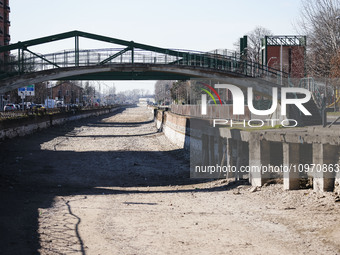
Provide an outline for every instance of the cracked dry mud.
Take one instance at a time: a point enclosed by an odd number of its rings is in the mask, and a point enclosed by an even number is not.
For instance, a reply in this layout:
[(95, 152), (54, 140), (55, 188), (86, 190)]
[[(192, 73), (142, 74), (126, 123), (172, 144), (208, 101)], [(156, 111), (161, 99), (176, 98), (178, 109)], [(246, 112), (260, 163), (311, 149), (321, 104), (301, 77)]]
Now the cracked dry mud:
[(249, 191), (250, 186), (220, 180), (205, 182), (189, 179), (188, 164), (181, 149), (171, 143), (162, 133), (158, 133), (154, 125), (152, 112), (144, 107), (124, 109), (114, 114), (75, 122), (45, 130), (30, 136), (1, 142), (0, 201), (0, 254), (193, 254), (340, 254), (339, 203), (335, 203), (333, 193), (317, 194), (310, 190), (282, 191), (282, 185), (269, 185), (254, 193)]

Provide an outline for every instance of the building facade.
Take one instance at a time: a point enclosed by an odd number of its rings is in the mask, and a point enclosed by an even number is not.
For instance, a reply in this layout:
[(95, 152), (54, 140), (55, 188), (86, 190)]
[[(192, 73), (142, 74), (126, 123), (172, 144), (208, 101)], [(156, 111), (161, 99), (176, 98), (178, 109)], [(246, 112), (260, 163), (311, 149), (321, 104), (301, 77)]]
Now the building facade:
[(276, 69), (285, 72), (289, 74), (291, 78), (303, 78), (306, 74), (305, 60), (306, 52), (306, 36), (264, 36), (262, 43), (262, 64), (268, 66), (270, 71), (270, 68)]
[(77, 104), (82, 103), (83, 94), (84, 89), (81, 87), (71, 82), (67, 81), (60, 83), (53, 87), (52, 88), (52, 98), (55, 99), (60, 100), (64, 102), (64, 104)]
[[(9, 29), (10, 25), (9, 14), (10, 13), (9, 0), (0, 0), (0, 46), (2, 46), (9, 45), (10, 41), (10, 34)], [(8, 58), (9, 60), (10, 52), (3, 52), (5, 53), (0, 53), (0, 65), (1, 71), (5, 71), (4, 68), (4, 63)]]

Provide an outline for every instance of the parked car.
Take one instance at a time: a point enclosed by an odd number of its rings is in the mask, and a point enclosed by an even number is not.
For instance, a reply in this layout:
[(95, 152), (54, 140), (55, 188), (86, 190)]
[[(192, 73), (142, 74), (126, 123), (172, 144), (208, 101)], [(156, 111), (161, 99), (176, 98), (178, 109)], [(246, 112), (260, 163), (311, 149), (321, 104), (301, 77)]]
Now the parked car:
[(75, 104), (70, 104), (69, 103), (68, 108), (76, 110), (80, 109), (79, 105)]
[(46, 108), (45, 105), (41, 104), (36, 104), (36, 106), (34, 107), (39, 108)]
[(59, 108), (64, 107), (64, 102), (62, 101), (56, 101), (56, 106)]
[(28, 107), (31, 109), (34, 109), (45, 108), (44, 105), (40, 104), (32, 104)]
[(8, 103), (10, 104), (6, 104), (4, 107), (4, 111), (12, 111), (16, 110), (16, 106), (14, 104)]

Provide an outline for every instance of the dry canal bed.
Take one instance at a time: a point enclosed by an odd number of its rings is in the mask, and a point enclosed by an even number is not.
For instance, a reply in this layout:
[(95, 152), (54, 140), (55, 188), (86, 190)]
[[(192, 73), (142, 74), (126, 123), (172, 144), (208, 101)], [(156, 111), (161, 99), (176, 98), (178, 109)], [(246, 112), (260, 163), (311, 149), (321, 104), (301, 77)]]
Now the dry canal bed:
[(255, 192), (250, 192), (250, 186), (221, 181), (199, 182), (189, 178), (189, 163), (184, 159), (182, 149), (175, 146), (161, 133), (157, 132), (152, 119), (152, 113), (144, 107), (126, 109), (107, 116), (87, 119), (48, 129), (30, 136), (5, 141), (0, 144), (0, 254), (340, 254), (340, 204), (335, 202), (333, 193), (317, 194), (311, 190), (283, 191), (281, 185), (268, 185)]

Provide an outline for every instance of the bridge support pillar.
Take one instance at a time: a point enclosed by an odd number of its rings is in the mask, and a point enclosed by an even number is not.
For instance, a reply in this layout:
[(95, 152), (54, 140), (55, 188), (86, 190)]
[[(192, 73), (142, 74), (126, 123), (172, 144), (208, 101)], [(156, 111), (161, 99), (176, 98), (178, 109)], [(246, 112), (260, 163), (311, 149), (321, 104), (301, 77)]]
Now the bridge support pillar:
[[(236, 141), (233, 139), (228, 139), (228, 155), (227, 153), (228, 159), (227, 159), (228, 164), (231, 168), (236, 166), (235, 158), (237, 157), (236, 150)], [(228, 177), (230, 178), (235, 177), (236, 172), (235, 174), (233, 171), (231, 171), (228, 173)]]
[[(315, 143), (313, 146), (313, 163), (315, 166), (313, 174), (313, 187), (314, 191), (320, 192), (327, 191), (333, 191), (334, 187), (335, 177), (334, 166), (337, 162), (339, 158), (338, 153), (338, 147), (327, 144)], [(333, 171), (329, 168), (333, 166)]]
[(235, 174), (235, 181), (236, 181), (240, 180), (241, 174), (240, 169), (242, 165), (243, 159), (243, 152), (242, 154), (243, 148), (243, 144), (241, 140), (237, 140), (237, 157), (236, 164), (237, 172)]
[(214, 166), (212, 165), (216, 165), (217, 161), (216, 163), (215, 154), (215, 137), (213, 135), (209, 135), (208, 138), (209, 149), (208, 151), (210, 155), (209, 156), (209, 165)]
[(300, 145), (295, 143), (283, 143), (283, 163), (284, 169), (283, 176), (284, 190), (292, 190), (299, 189), (300, 184), (299, 173), (298, 165), (300, 161)]
[[(233, 160), (233, 154), (232, 152), (233, 148), (232, 143), (233, 145), (233, 140), (231, 139), (227, 139), (227, 166), (228, 166), (232, 167), (234, 163)], [(228, 177), (231, 176), (231, 173), (228, 173)]]
[(201, 145), (202, 151), (202, 162), (204, 166), (209, 165), (210, 162), (209, 155), (210, 157), (209, 152), (209, 136), (205, 134), (203, 134), (201, 139), (202, 147)]
[(270, 163), (270, 142), (264, 140), (260, 140), (260, 136), (256, 134), (252, 134), (249, 141), (249, 164), (250, 168), (249, 175), (249, 182), (250, 182), (252, 186), (261, 186), (265, 183), (264, 182), (268, 177), (269, 173), (264, 173), (261, 168), (261, 166), (268, 166)]

